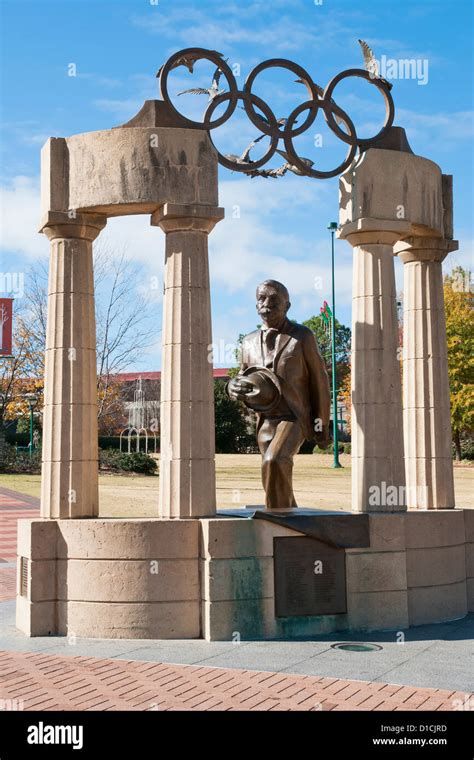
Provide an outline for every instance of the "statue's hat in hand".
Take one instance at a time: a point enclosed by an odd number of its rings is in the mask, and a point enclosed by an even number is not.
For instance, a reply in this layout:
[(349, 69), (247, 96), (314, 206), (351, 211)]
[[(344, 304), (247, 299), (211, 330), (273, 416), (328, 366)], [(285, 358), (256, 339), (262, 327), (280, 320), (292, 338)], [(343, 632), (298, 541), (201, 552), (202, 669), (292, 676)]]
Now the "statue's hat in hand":
[(257, 388), (246, 396), (246, 405), (257, 412), (268, 414), (271, 410), (277, 407), (281, 397), (281, 389), (279, 380), (276, 374), (272, 371), (264, 367), (256, 366), (250, 366), (243, 371), (242, 376), (248, 377), (255, 385)]

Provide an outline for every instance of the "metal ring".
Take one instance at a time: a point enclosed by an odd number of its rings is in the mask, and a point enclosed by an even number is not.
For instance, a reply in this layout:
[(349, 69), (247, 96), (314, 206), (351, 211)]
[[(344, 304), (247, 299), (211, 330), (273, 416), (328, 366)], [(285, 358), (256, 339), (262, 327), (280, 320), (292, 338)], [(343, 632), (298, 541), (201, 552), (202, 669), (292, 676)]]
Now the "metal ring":
[[(264, 165), (275, 153), (279, 140), (279, 136), (275, 134), (270, 135), (270, 144), (266, 152), (260, 160), (243, 163), (237, 163), (227, 158), (217, 149), (210, 133), (209, 138), (218, 155), (219, 163), (232, 171), (245, 172), (253, 169), (257, 169)], [(276, 119), (271, 109), (262, 99), (255, 95), (251, 94), (247, 94), (242, 91), (236, 91), (237, 100), (244, 100), (251, 99), (267, 118), (270, 125), (273, 123), (276, 127)], [(231, 93), (224, 93), (214, 98), (209, 105), (205, 115), (210, 117), (215, 109), (219, 105), (230, 97)]]
[[(316, 178), (331, 178), (345, 171), (354, 159), (357, 149), (365, 150), (382, 138), (392, 126), (394, 119), (394, 105), (389, 83), (362, 69), (350, 69), (337, 74), (328, 84), (321, 97), (318, 93), (318, 87), (304, 68), (287, 59), (273, 58), (258, 64), (250, 73), (246, 80), (242, 91), (238, 90), (232, 70), (217, 52), (200, 48), (186, 48), (174, 54), (160, 70), (160, 89), (162, 98), (175, 113), (190, 126), (205, 129), (217, 153), (220, 164), (233, 171), (248, 173), (263, 166), (275, 153), (280, 139), (284, 141), (285, 148), (292, 165), (298, 169), (303, 175)], [(178, 65), (185, 65), (192, 69), (193, 62), (202, 59), (208, 60), (218, 67), (227, 81), (230, 90), (213, 97), (206, 110), (202, 121), (193, 121), (181, 115), (170, 99), (167, 84), (170, 71)], [(385, 123), (379, 132), (372, 138), (358, 138), (355, 126), (349, 116), (331, 97), (338, 82), (353, 76), (364, 79), (381, 91), (384, 98), (386, 109)], [(234, 112), (239, 100), (243, 101), (244, 110), (252, 123), (262, 134), (270, 137), (270, 145), (262, 158), (256, 161), (236, 162), (227, 158), (217, 150), (211, 136), (211, 131), (227, 122)], [(314, 123), (319, 109), (322, 109), (326, 123), (335, 136), (349, 146), (346, 158), (338, 167), (331, 171), (320, 171), (310, 167), (298, 156), (293, 145), (293, 139), (302, 134)], [(252, 87), (259, 73), (271, 68), (284, 68), (296, 75), (305, 84), (309, 98), (294, 109), (286, 119), (284, 124), (280, 125), (273, 112), (263, 99), (252, 93)], [(225, 102), (229, 102), (222, 116), (212, 121), (212, 116), (218, 106)], [(297, 117), (306, 110), (308, 113), (302, 124), (296, 128)], [(346, 131), (337, 124), (336, 117), (343, 123)], [(256, 108), (264, 115), (259, 115)]]
[[(370, 138), (358, 138), (358, 145), (378, 140), (385, 135), (388, 130), (392, 125), (394, 120), (394, 104), (393, 99), (388, 88), (383, 81), (370, 75), (370, 73), (362, 69), (350, 69), (337, 74), (329, 83), (324, 92), (324, 100), (331, 100), (333, 91), (338, 83), (344, 79), (354, 76), (368, 81), (380, 90), (384, 98), (386, 109), (386, 116), (384, 125), (380, 131), (374, 136)], [(329, 127), (339, 138), (347, 142), (342, 131), (338, 126), (331, 112), (327, 114), (325, 109), (325, 117)]]
[[(337, 166), (335, 170), (327, 171), (317, 170), (307, 166), (295, 151), (291, 134), (291, 121), (305, 108), (307, 104), (301, 104), (291, 115), (288, 122), (289, 127), (288, 134), (285, 134), (284, 139), (286, 152), (290, 158), (293, 165), (297, 167), (305, 176), (321, 179), (325, 179), (333, 177), (345, 171), (352, 162), (355, 156), (358, 146), (355, 128), (352, 122), (345, 112), (333, 103), (330, 107), (336, 107), (341, 114), (354, 135), (347, 154), (343, 162)], [(329, 107), (327, 103), (325, 108)]]
[[(232, 71), (228, 64), (218, 55), (213, 51), (197, 48), (186, 48), (171, 56), (162, 68), (160, 76), (160, 92), (161, 96), (179, 117), (185, 119), (190, 125), (210, 130), (222, 125), (232, 116), (237, 104), (237, 84)], [(205, 121), (195, 121), (183, 116), (172, 102), (168, 92), (168, 76), (176, 61), (183, 57), (196, 55), (196, 60), (204, 59), (213, 63), (219, 68), (226, 79), (229, 86), (229, 104), (224, 114), (213, 122)]]
[[(284, 68), (290, 71), (304, 81), (308, 90), (312, 96), (312, 100), (306, 102), (311, 103), (311, 109), (307, 118), (304, 123), (291, 132), (293, 137), (301, 134), (308, 129), (315, 120), (319, 106), (319, 99), (315, 84), (306, 70), (297, 64), (289, 60), (276, 58), (270, 59), (259, 64), (251, 71), (246, 80), (244, 87), (244, 93), (249, 96), (252, 96), (252, 86), (258, 74), (267, 69), (275, 67)], [(259, 118), (250, 101), (244, 101), (245, 107), (248, 117), (259, 130), (271, 136), (275, 133), (279, 137), (283, 138), (287, 125), (280, 129), (276, 125), (276, 132), (270, 131), (269, 126)]]

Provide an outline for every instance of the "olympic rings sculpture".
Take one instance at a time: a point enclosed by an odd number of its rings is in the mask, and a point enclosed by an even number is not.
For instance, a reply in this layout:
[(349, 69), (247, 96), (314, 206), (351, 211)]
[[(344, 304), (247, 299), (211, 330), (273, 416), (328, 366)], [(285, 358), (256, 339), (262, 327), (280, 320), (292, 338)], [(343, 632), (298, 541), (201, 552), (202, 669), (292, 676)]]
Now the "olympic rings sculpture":
[[(353, 160), (358, 150), (365, 150), (385, 135), (393, 124), (394, 116), (394, 103), (390, 93), (391, 85), (385, 80), (362, 69), (348, 69), (334, 76), (324, 90), (316, 84), (304, 68), (290, 60), (278, 58), (269, 59), (257, 65), (247, 77), (243, 90), (239, 90), (232, 70), (219, 52), (200, 48), (186, 48), (172, 55), (158, 72), (161, 97), (175, 113), (191, 127), (206, 130), (218, 156), (219, 163), (229, 169), (255, 176), (281, 176), (283, 167), (279, 170), (259, 170), (270, 160), (277, 150), (280, 139), (284, 143), (287, 162), (286, 167), (296, 174), (322, 179), (334, 177), (345, 171)], [(350, 77), (357, 77), (367, 80), (380, 91), (384, 99), (386, 111), (384, 124), (378, 133), (369, 139), (359, 139), (354, 125), (348, 114), (333, 100), (333, 93), (338, 83)], [(173, 69), (184, 66), (192, 73), (194, 64), (202, 58), (217, 66), (210, 89), (197, 88), (178, 93), (209, 94), (209, 102), (202, 121), (193, 121), (183, 116), (172, 102), (168, 92), (168, 76)], [(277, 119), (268, 104), (251, 91), (258, 74), (270, 68), (283, 68), (293, 73), (306, 88), (307, 99), (296, 107), (286, 119)], [(314, 168), (312, 160), (298, 156), (293, 144), (293, 139), (307, 131), (314, 122), (321, 109), (329, 129), (349, 148), (344, 161), (331, 171), (320, 171)], [(220, 154), (212, 139), (211, 132), (229, 120), (240, 102), (253, 125), (261, 132), (261, 136), (253, 141), (242, 157)], [(254, 161), (249, 158), (250, 148), (266, 135), (270, 138), (268, 148), (262, 157)], [(224, 113), (213, 120), (214, 111), (223, 103), (227, 103)], [(227, 82), (228, 91), (219, 90), (219, 82), (222, 75)], [(298, 117), (305, 113), (303, 122), (297, 127)]]

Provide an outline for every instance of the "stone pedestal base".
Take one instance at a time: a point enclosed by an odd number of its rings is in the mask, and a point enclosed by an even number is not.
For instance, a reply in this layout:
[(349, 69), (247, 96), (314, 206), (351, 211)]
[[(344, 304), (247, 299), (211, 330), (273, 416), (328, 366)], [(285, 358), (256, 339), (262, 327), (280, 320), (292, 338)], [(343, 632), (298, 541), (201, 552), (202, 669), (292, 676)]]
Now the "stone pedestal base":
[[(229, 517), (185, 520), (145, 519), (118, 520), (114, 519), (19, 520), (17, 627), (29, 636), (60, 635), (105, 638), (241, 640), (302, 637), (341, 631), (399, 630), (415, 625), (459, 619), (474, 609), (474, 510), (424, 511), (418, 510), (405, 513), (368, 514), (368, 546), (360, 546), (360, 530), (357, 526), (357, 548), (345, 548), (346, 586), (346, 613), (311, 616), (275, 617), (274, 539), (308, 534), (267, 520)], [(349, 545), (346, 520), (361, 516), (344, 513), (323, 514), (314, 521), (335, 521), (332, 532), (342, 520), (345, 546)]]

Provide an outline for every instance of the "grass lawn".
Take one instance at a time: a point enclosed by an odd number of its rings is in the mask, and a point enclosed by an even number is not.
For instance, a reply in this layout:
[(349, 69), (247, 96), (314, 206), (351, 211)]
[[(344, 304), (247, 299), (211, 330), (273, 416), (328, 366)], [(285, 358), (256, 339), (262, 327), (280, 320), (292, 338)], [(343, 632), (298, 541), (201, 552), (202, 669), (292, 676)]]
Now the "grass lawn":
[[(297, 503), (302, 507), (312, 507), (324, 509), (350, 509), (351, 475), (349, 454), (340, 456), (343, 469), (337, 470), (332, 469), (332, 455), (298, 455), (295, 460), (294, 487)], [(156, 517), (158, 506), (158, 476), (101, 474), (99, 478), (100, 502), (100, 517)], [(217, 501), (219, 508), (263, 504), (264, 497), (260, 479), (260, 458), (259, 454), (243, 455), (216, 455)], [(456, 465), (454, 471), (457, 508), (474, 508), (474, 466)], [(0, 485), (25, 494), (40, 497), (40, 475), (9, 475), (1, 474)]]

